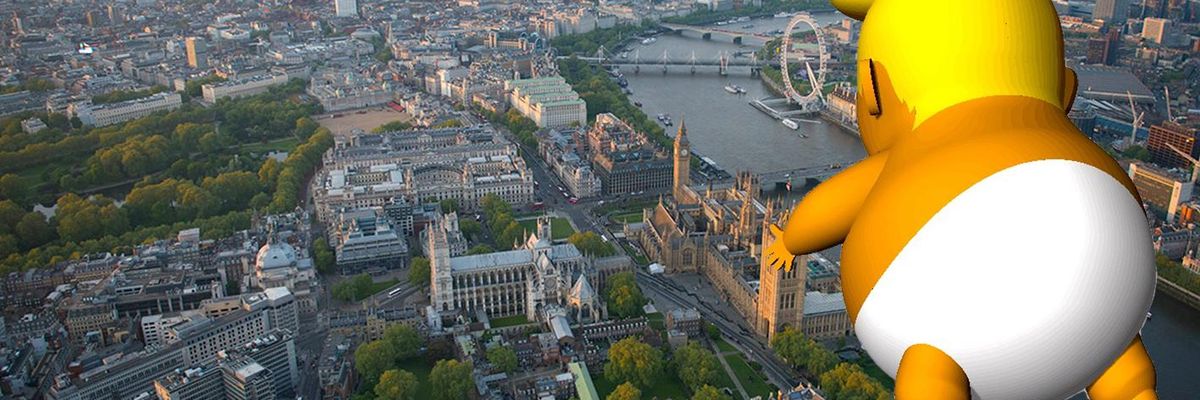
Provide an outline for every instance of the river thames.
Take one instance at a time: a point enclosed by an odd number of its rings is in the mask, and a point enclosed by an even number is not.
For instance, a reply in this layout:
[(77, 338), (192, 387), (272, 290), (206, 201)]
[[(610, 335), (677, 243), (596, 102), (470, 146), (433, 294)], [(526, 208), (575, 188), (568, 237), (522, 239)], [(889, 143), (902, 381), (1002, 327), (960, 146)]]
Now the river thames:
[[(673, 136), (680, 120), (686, 120), (688, 134), (694, 151), (709, 158), (731, 173), (744, 170), (760, 173), (836, 164), (850, 164), (862, 159), (865, 153), (858, 137), (832, 124), (801, 122), (798, 130), (793, 130), (748, 104), (753, 98), (776, 97), (758, 78), (736, 70), (723, 78), (710, 69), (691, 75), (683, 67), (664, 75), (658, 65), (646, 65), (638, 75), (631, 70), (623, 71), (632, 92), (631, 100), (642, 103), (644, 111), (651, 117), (661, 113), (670, 114), (676, 125), (666, 129)], [(1153, 316), (1143, 328), (1144, 341), (1157, 368), (1160, 399), (1200, 399), (1200, 312), (1160, 292), (1151, 309)], [(687, 61), (694, 53), (697, 60), (716, 59), (721, 52), (731, 53), (751, 51), (757, 47), (736, 45), (729, 42), (663, 34), (652, 44), (635, 43), (628, 48), (630, 61), (637, 55), (642, 63), (650, 64), (658, 62), (665, 51), (671, 61)], [(783, 18), (768, 18), (726, 25), (722, 29), (765, 32), (784, 28), (789, 20)], [(823, 24), (834, 23), (843, 17), (838, 14), (816, 14), (816, 19)], [(740, 95), (727, 93), (723, 88), (731, 84), (744, 88), (747, 93)], [(1020, 288), (1013, 288), (1013, 296), (1019, 296)]]

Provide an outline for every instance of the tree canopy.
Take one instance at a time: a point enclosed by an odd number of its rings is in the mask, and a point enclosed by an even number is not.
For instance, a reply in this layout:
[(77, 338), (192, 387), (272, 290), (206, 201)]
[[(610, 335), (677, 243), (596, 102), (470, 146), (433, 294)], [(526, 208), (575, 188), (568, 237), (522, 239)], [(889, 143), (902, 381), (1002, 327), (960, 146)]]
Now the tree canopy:
[(771, 342), (771, 346), (778, 355), (794, 367), (804, 369), (814, 376), (819, 375), (831, 369), (839, 362), (836, 355), (799, 331), (790, 328), (775, 335)]
[(409, 264), (409, 271), (407, 277), (410, 284), (419, 288), (428, 287), (431, 283), (431, 279), (430, 264), (429, 260), (423, 257), (414, 257)]
[(732, 400), (731, 397), (723, 393), (715, 387), (710, 385), (703, 385), (700, 389), (696, 391), (691, 400)]
[(391, 400), (416, 400), (419, 383), (415, 375), (408, 371), (397, 369), (391, 369), (386, 371), (380, 376), (379, 381), (374, 388), (376, 399)]
[(453, 359), (438, 361), (432, 369), (429, 380), (431, 386), (435, 388), (434, 395), (434, 400), (460, 400), (468, 397), (475, 387), (471, 376), (473, 367), (469, 362), (463, 363)]
[(672, 357), (679, 379), (689, 388), (694, 391), (699, 391), (701, 387), (716, 380), (719, 373), (723, 373), (718, 360), (712, 352), (702, 347), (697, 342), (691, 341), (674, 351)]
[(828, 398), (839, 399), (887, 400), (892, 398), (891, 394), (878, 382), (866, 374), (859, 366), (848, 363), (841, 363), (832, 369), (820, 375), (821, 389)]
[(611, 382), (628, 382), (643, 388), (649, 387), (661, 375), (664, 365), (662, 353), (657, 349), (632, 337), (628, 337), (614, 343), (609, 350), (609, 360), (604, 369), (604, 377)]
[(339, 282), (332, 286), (331, 293), (334, 298), (344, 301), (351, 302), (356, 302), (364, 299), (373, 294), (372, 289), (374, 285), (373, 279), (367, 274), (363, 273), (355, 276), (353, 278)]
[(511, 373), (515, 371), (518, 365), (518, 361), (515, 353), (512, 348), (503, 346), (497, 346), (487, 351), (486, 358), (497, 370), (507, 373)]
[(625, 318), (641, 315), (642, 311), (642, 307), (646, 304), (646, 300), (640, 289), (637, 285), (635, 275), (629, 271), (612, 275), (608, 278), (606, 286), (606, 297), (609, 311), (618, 317)]
[(615, 249), (607, 242), (602, 240), (595, 232), (589, 231), (574, 232), (567, 240), (584, 254), (596, 257), (604, 257), (614, 255)]
[(397, 360), (402, 360), (411, 358), (417, 355), (424, 340), (412, 327), (402, 324), (396, 324), (387, 328), (384, 333), (383, 339), (394, 349)]
[(606, 400), (641, 400), (641, 391), (634, 385), (628, 382), (624, 382), (616, 387), (606, 398)]
[(387, 341), (377, 340), (358, 346), (354, 354), (356, 371), (369, 382), (373, 382), (377, 381), (381, 374), (393, 366), (397, 357), (395, 350)]

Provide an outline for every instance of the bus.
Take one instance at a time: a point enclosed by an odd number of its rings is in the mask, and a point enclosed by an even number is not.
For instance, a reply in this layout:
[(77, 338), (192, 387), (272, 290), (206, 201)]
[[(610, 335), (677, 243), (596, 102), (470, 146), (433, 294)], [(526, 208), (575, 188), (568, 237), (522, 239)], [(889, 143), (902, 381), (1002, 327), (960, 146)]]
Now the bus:
[(396, 288), (398, 289), (394, 289), (388, 293), (388, 298), (390, 298), (394, 297), (402, 292), (403, 289), (401, 288)]

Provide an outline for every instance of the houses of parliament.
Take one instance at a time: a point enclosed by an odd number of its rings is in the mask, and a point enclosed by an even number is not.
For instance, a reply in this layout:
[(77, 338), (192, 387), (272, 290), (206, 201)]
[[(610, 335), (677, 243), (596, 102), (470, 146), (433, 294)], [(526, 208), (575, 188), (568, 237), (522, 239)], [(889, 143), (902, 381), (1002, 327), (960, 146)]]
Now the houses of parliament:
[(639, 242), (651, 260), (663, 264), (667, 273), (699, 273), (707, 277), (720, 293), (722, 298), (746, 318), (758, 334), (771, 339), (777, 333), (789, 328), (798, 329), (813, 339), (831, 339), (848, 335), (851, 329), (837, 277), (838, 267), (818, 254), (797, 257), (795, 267), (789, 271), (774, 269), (760, 255), (775, 239), (768, 228), (772, 222), (784, 226), (788, 212), (778, 199), (764, 199), (758, 177), (748, 172), (738, 173), (733, 185), (717, 189), (712, 184), (696, 186), (690, 182), (691, 150), (685, 123), (681, 123), (675, 139), (672, 156), (674, 165), (672, 195), (643, 211), (643, 223), (627, 226), (628, 238)]

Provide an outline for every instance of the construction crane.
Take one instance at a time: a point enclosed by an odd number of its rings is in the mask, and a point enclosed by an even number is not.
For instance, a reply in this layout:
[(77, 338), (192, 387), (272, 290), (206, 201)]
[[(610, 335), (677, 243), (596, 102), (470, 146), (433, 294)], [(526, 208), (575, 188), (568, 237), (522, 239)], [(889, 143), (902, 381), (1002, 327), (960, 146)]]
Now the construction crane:
[(1132, 145), (1136, 143), (1136, 137), (1139, 130), (1143, 124), (1145, 115), (1145, 112), (1138, 113), (1131, 92), (1127, 91), (1127, 96), (1133, 117), (1132, 126), (1132, 130), (1129, 144)]
[(1168, 143), (1165, 145), (1174, 152), (1188, 161), (1193, 164), (1193, 170), (1191, 176), (1191, 182), (1193, 183), (1197, 182), (1200, 177), (1200, 160), (1195, 159), (1191, 155), (1183, 151)]

